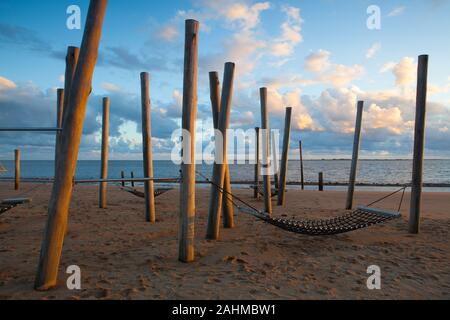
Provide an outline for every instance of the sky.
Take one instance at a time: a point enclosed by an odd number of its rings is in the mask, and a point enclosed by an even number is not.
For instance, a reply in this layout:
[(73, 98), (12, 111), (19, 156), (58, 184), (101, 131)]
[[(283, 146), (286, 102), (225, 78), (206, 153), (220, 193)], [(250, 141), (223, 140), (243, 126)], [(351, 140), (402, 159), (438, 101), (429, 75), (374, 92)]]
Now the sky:
[[(419, 54), (429, 54), (429, 64), (426, 145), (425, 158), (450, 158), (450, 43), (447, 38), (450, 33), (450, 0), (370, 0), (327, 0), (265, 1), (235, 0), (135, 1), (109, 0), (97, 65), (94, 72), (93, 87), (86, 114), (79, 159), (100, 159), (102, 97), (109, 96), (111, 100), (110, 131), (110, 159), (142, 159), (139, 72), (150, 72), (150, 92), (152, 103), (152, 140), (155, 159), (168, 159), (174, 146), (173, 133), (181, 125), (184, 33), (184, 20), (193, 18), (200, 22), (199, 47), (198, 131), (212, 128), (208, 72), (217, 70), (222, 78), (225, 61), (236, 62), (236, 73), (230, 127), (236, 129), (248, 130), (260, 125), (259, 87), (268, 87), (269, 127), (283, 131), (285, 107), (293, 107), (290, 154), (298, 158), (298, 141), (302, 139), (305, 158), (350, 158), (352, 149), (357, 100), (364, 100), (363, 127), (360, 153), (362, 158), (410, 158), (412, 153), (415, 106), (417, 61)], [(80, 46), (89, 1), (1, 0), (0, 5), (0, 126), (54, 126), (56, 117), (56, 90), (64, 85), (65, 53), (68, 46)], [(23, 159), (53, 159), (55, 138), (53, 134), (0, 133), (0, 159), (13, 159), (13, 149), (20, 148)], [(78, 5), (81, 11), (81, 30), (69, 30), (66, 25), (69, 5)], [(372, 18), (371, 4), (380, 8), (380, 29), (369, 28), (366, 22)]]

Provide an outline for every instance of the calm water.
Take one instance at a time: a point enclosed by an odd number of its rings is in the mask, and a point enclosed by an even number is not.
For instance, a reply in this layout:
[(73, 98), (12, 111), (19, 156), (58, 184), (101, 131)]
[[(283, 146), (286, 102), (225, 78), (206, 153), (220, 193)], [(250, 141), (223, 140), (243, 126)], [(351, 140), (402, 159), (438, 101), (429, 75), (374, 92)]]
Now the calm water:
[[(411, 178), (412, 162), (408, 160), (361, 160), (359, 164), (358, 182), (368, 184), (405, 184), (410, 182)], [(350, 166), (350, 160), (309, 160), (304, 162), (305, 181), (310, 182), (316, 182), (318, 172), (324, 172), (324, 178), (326, 182), (341, 183), (348, 181)], [(425, 160), (424, 183), (437, 185), (450, 184), (450, 160)], [(53, 161), (21, 161), (21, 176), (29, 178), (47, 178), (53, 176)], [(119, 178), (121, 170), (125, 170), (127, 177), (132, 170), (136, 177), (142, 177), (142, 161), (109, 161), (109, 178)], [(100, 161), (79, 161), (76, 176), (83, 179), (98, 178), (100, 170)], [(233, 181), (253, 181), (254, 166), (250, 164), (230, 165), (231, 176)], [(178, 177), (179, 167), (169, 161), (154, 161), (154, 167), (155, 177)], [(300, 178), (300, 169), (299, 161), (289, 161), (288, 182), (298, 182)], [(14, 173), (14, 161), (1, 160), (1, 163), (9, 170), (0, 177), (12, 177)], [(197, 170), (210, 177), (212, 170), (211, 165), (197, 165)]]

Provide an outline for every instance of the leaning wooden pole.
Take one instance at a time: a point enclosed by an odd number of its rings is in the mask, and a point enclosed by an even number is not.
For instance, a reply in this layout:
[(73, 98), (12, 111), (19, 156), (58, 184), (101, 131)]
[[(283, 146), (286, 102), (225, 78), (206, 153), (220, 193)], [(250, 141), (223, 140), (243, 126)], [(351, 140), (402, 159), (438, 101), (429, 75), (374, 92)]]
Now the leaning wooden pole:
[[(67, 117), (68, 111), (67, 111), (72, 83), (79, 57), (79, 47), (68, 46), (66, 57), (66, 62), (64, 84), (64, 91), (62, 109), (62, 116), (60, 124), (58, 127), (62, 128)], [(59, 156), (61, 153), (61, 131), (57, 136), (55, 147), (55, 152), (56, 156), (55, 159), (55, 175), (56, 173), (57, 163), (59, 160)]]
[(61, 156), (58, 161), (56, 174), (48, 209), (48, 218), (43, 239), (35, 283), (35, 288), (39, 290), (46, 290), (56, 285), (58, 272), (65, 232), (67, 227), (69, 208), (72, 192), (73, 182), (78, 154), (87, 102), (91, 87), (92, 77), (97, 57), (103, 23), (107, 5), (107, 0), (95, 0), (90, 1), (79, 59), (71, 87), (69, 101), (61, 135)]
[(256, 143), (255, 150), (255, 158), (254, 179), (254, 185), (255, 183), (254, 190), (254, 198), (259, 199), (260, 197), (259, 189), (260, 179), (260, 128), (256, 126), (255, 131), (255, 145)]
[(222, 205), (223, 195), (222, 189), (224, 188), (225, 175), (227, 159), (227, 133), (231, 111), (232, 98), (233, 94), (233, 87), (235, 64), (228, 61), (225, 66), (222, 95), (220, 101), (220, 111), (217, 131), (222, 135), (222, 145), (216, 144), (216, 148), (218, 147), (222, 149), (216, 151), (215, 161), (213, 167), (213, 171), (209, 209), (206, 238), (213, 240), (218, 240), (220, 231), (220, 218)]
[[(149, 86), (149, 74), (144, 71), (141, 75), (141, 92), (142, 114), (142, 127), (143, 149), (143, 170), (145, 178), (153, 177), (153, 169), (151, 131), (151, 109)], [(144, 181), (145, 207), (145, 218), (147, 222), (154, 223), (156, 222), (156, 218), (154, 198), (154, 185), (153, 181)]]
[(14, 153), (15, 155), (15, 190), (19, 190), (20, 188), (20, 149), (16, 149)]
[[(109, 117), (110, 101), (108, 97), (103, 97), (102, 129), (101, 155), (101, 168), (100, 179), (108, 179), (108, 155), (109, 123)], [(103, 209), (107, 208), (107, 182), (101, 182), (99, 186), (99, 207)]]
[[(223, 212), (223, 220), (224, 228), (235, 228), (234, 218), (233, 195), (232, 197), (231, 187), (229, 167), (228, 163), (225, 163), (225, 172), (224, 189), (222, 201)], [(210, 93), (210, 97), (212, 109), (213, 121), (214, 129), (217, 130), (218, 126), (220, 110), (220, 82), (218, 72), (210, 72), (209, 75)]]
[(346, 206), (346, 210), (351, 210), (353, 206), (354, 191), (355, 187), (356, 177), (357, 172), (358, 160), (360, 145), (360, 140), (362, 124), (362, 120), (364, 103), (363, 101), (358, 101), (357, 107), (357, 111), (355, 129), (354, 135), (353, 150), (351, 166), (349, 182), (347, 195)]
[(420, 55), (418, 63), (417, 92), (416, 101), (415, 133), (414, 140), (413, 166), (412, 177), (412, 184), (410, 208), (409, 227), (409, 232), (412, 234), (418, 234), (420, 229), (421, 197), (422, 199), (423, 169), (425, 139), (426, 119), (427, 84), (428, 64), (428, 55)]
[(299, 143), (300, 161), (300, 167), (301, 185), (301, 190), (303, 190), (305, 189), (304, 180), (304, 171), (303, 156), (303, 152), (302, 147), (303, 149), (302, 142), (300, 139)]
[(183, 132), (181, 174), (182, 178), (180, 190), (179, 243), (179, 260), (183, 262), (191, 262), (195, 260), (194, 253), (195, 215), (195, 192), (196, 178), (195, 155), (195, 140), (197, 105), (197, 91), (198, 69), (198, 41), (199, 23), (194, 20), (186, 20), (185, 25), (184, 75), (183, 86), (182, 125)]
[(262, 127), (261, 125), (262, 133), (262, 157), (263, 177), (264, 199), (264, 209), (266, 214), (270, 215), (272, 214), (271, 191), (270, 166), (270, 154), (269, 123), (268, 118), (267, 95), (267, 88), (261, 88), (260, 91), (261, 115)]
[(286, 201), (285, 197), (288, 167), (288, 159), (290, 140), (291, 123), (292, 113), (292, 107), (286, 108), (285, 122), (283, 142), (282, 156), (280, 172), (280, 179), (278, 191), (278, 206), (284, 206)]

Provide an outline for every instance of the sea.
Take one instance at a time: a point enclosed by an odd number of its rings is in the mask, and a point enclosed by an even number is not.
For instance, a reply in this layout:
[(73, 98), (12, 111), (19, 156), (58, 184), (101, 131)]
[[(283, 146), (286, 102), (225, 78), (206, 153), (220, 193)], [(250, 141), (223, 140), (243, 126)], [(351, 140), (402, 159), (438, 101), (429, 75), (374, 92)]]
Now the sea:
[[(360, 160), (358, 166), (357, 180), (358, 188), (367, 190), (394, 189), (399, 186), (410, 184), (412, 172), (412, 160)], [(304, 160), (304, 177), (307, 184), (307, 189), (317, 188), (318, 173), (323, 171), (325, 184), (328, 189), (344, 189), (348, 182), (351, 160)], [(429, 159), (424, 161), (424, 179), (425, 191), (435, 191), (450, 192), (450, 159), (434, 160)], [(46, 160), (21, 160), (21, 178), (52, 178), (54, 174), (54, 162)], [(129, 178), (132, 171), (135, 177), (143, 177), (142, 161), (130, 160), (109, 161), (109, 178), (120, 178), (122, 169)], [(236, 187), (247, 187), (254, 180), (254, 164), (230, 164), (231, 180)], [(77, 161), (76, 179), (95, 179), (100, 177), (100, 161), (94, 160)], [(154, 177), (159, 178), (175, 178), (179, 176), (179, 166), (170, 161), (154, 161)], [(289, 161), (287, 178), (288, 188), (298, 188), (300, 180), (300, 161), (296, 160)], [(14, 160), (2, 160), (1, 164), (9, 171), (0, 173), (0, 179), (10, 178), (14, 177)], [(212, 164), (197, 164), (197, 171), (208, 177), (212, 175)], [(198, 181), (205, 181), (202, 177), (198, 175)]]

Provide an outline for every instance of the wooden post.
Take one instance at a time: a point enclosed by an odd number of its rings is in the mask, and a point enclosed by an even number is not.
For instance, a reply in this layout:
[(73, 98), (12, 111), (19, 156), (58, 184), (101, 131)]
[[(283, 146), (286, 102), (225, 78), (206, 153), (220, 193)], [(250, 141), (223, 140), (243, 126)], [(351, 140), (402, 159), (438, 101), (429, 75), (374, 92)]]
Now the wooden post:
[(299, 143), (300, 161), (300, 166), (301, 184), (301, 190), (304, 190), (304, 172), (303, 157), (302, 146), (302, 142), (300, 139)]
[(196, 178), (195, 155), (195, 140), (197, 105), (197, 91), (198, 69), (198, 41), (199, 23), (194, 20), (186, 20), (185, 25), (184, 73), (183, 90), (182, 123), (183, 134), (181, 171), (182, 181), (180, 185), (180, 211), (179, 234), (179, 260), (183, 262), (191, 262), (195, 260), (194, 253), (195, 213), (195, 192)]
[(15, 190), (19, 190), (20, 188), (20, 149), (16, 149), (15, 152)]
[(319, 176), (318, 189), (319, 191), (323, 191), (324, 190), (323, 179), (323, 172), (319, 172)]
[(289, 151), (290, 139), (292, 108), (289, 106), (286, 110), (285, 123), (283, 143), (282, 157), (280, 175), (280, 184), (278, 190), (278, 206), (285, 206), (285, 199), (286, 185), (288, 169), (288, 155)]
[[(130, 175), (133, 180), (134, 178), (134, 173), (135, 172), (131, 171)], [(134, 187), (135, 187), (135, 182), (133, 181), (131, 181), (131, 186)]]
[(263, 173), (264, 197), (264, 209), (266, 214), (270, 215), (272, 214), (271, 191), (270, 167), (269, 140), (269, 124), (268, 119), (267, 96), (267, 88), (260, 88), (261, 115), (261, 119), (262, 123), (261, 129), (263, 130), (262, 158)]
[(275, 189), (278, 190), (279, 190), (280, 185), (279, 184), (279, 172), (278, 163), (279, 165), (278, 159), (278, 155), (277, 157), (278, 150), (276, 147), (275, 132), (272, 132), (271, 136), (272, 154), (273, 155), (272, 159), (274, 163), (274, 181)]
[(418, 234), (420, 229), (421, 200), (422, 196), (423, 170), (424, 147), (425, 143), (426, 115), (427, 87), (428, 61), (428, 55), (420, 55), (418, 63), (417, 92), (416, 101), (415, 133), (414, 140), (413, 168), (412, 175), (412, 184), (410, 208), (409, 227), (409, 232), (412, 234)]
[[(56, 128), (61, 128), (62, 126), (63, 119), (64, 97), (64, 89), (58, 88), (57, 91), (57, 111), (56, 124)], [(55, 147), (54, 168), (54, 175), (56, 174), (56, 170), (59, 153), (59, 148), (61, 132), (57, 130), (56, 134), (55, 143)]]
[(121, 183), (122, 187), (125, 187), (125, 180), (124, 182), (125, 177), (125, 173), (122, 169), (121, 174), (121, 179), (122, 179)]
[[(229, 167), (228, 163), (225, 163), (225, 172), (224, 189), (222, 201), (223, 209), (223, 220), (224, 228), (235, 228), (234, 217), (234, 211), (232, 194), (231, 189), (230, 176)], [(218, 126), (220, 110), (220, 83), (218, 75), (218, 72), (209, 72), (210, 94), (210, 98), (211, 102), (213, 119), (214, 129), (217, 130)]]
[[(109, 128), (109, 117), (110, 101), (108, 97), (104, 97), (103, 100), (102, 128), (101, 158), (101, 170), (100, 179), (108, 179), (108, 150)], [(99, 186), (99, 207), (103, 209), (107, 208), (107, 182), (101, 182)]]
[[(144, 178), (153, 177), (152, 145), (151, 124), (151, 107), (149, 85), (149, 74), (142, 71), (141, 76), (142, 123), (143, 151), (143, 166)], [(154, 223), (156, 222), (155, 206), (154, 201), (154, 185), (153, 181), (144, 181), (145, 205), (145, 218), (147, 222)]]
[(61, 152), (57, 166), (57, 170), (48, 209), (48, 218), (43, 239), (35, 283), (35, 288), (39, 290), (46, 290), (56, 285), (58, 271), (64, 238), (67, 226), (69, 206), (72, 194), (73, 180), (75, 172), (87, 101), (91, 88), (92, 76), (97, 58), (103, 22), (107, 5), (107, 0), (90, 1), (79, 59), (71, 87), (69, 102), (65, 111), (65, 116), (61, 138)]
[[(210, 201), (206, 239), (219, 240), (220, 222), (220, 216), (222, 207), (223, 193), (220, 189), (224, 187), (225, 175), (227, 159), (227, 132), (231, 110), (235, 64), (228, 61), (225, 66), (222, 95), (220, 101), (220, 109), (218, 125), (218, 130), (222, 135), (222, 150), (216, 150), (216, 159), (213, 166), (213, 171)], [(217, 156), (221, 152), (222, 157)]]
[(254, 181), (255, 185), (254, 192), (254, 198), (259, 199), (260, 197), (259, 191), (260, 173), (260, 128), (256, 126), (255, 131), (255, 144), (256, 142), (255, 151), (255, 164)]
[(346, 210), (351, 210), (353, 206), (353, 201), (355, 185), (357, 169), (359, 152), (360, 144), (360, 140), (362, 124), (362, 120), (364, 103), (363, 101), (358, 101), (357, 110), (354, 138), (352, 159), (348, 189), (346, 204)]
[[(68, 112), (67, 110), (69, 102), (70, 92), (71, 87), (79, 57), (79, 48), (71, 46), (67, 48), (66, 61), (64, 91), (62, 101), (63, 102), (61, 110), (62, 114), (62, 117), (58, 127), (62, 128), (67, 117)], [(57, 133), (57, 138), (55, 146), (55, 176), (56, 174), (57, 163), (59, 160), (59, 156), (61, 153), (61, 140), (62, 132)], [(60, 100), (58, 97), (58, 101)]]

